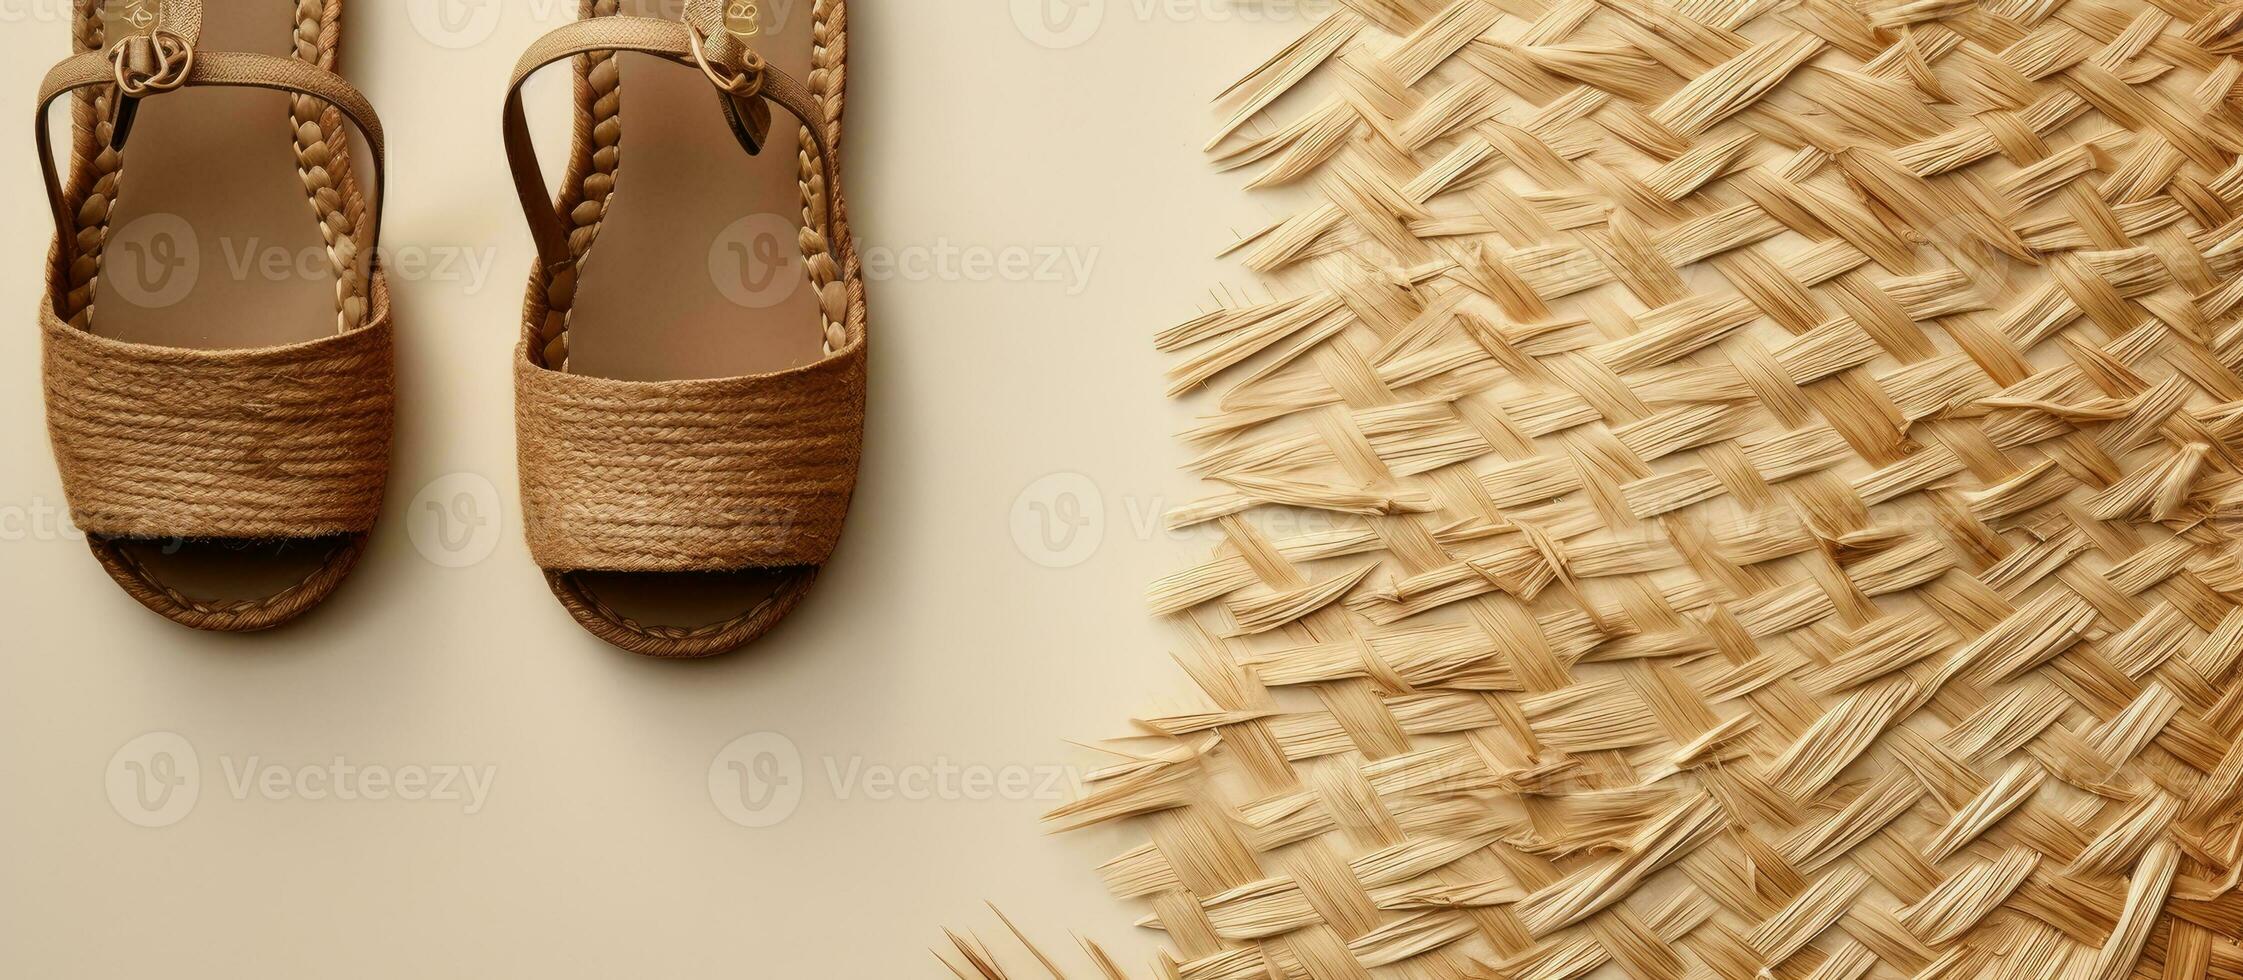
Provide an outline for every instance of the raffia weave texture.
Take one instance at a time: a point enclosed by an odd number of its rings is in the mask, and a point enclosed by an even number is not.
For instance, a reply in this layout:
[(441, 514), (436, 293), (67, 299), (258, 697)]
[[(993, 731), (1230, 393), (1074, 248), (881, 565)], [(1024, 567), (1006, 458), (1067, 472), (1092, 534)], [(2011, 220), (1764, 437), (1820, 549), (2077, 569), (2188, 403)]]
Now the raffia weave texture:
[[(1347, 0), (1228, 93), (1220, 160), (1306, 192), (1309, 204), (1240, 246), (1282, 299), (1227, 307), (1165, 333), (1177, 393), (1211, 386), (1214, 413), (1188, 434), (1217, 493), (1170, 516), (1222, 529), (1219, 552), (1153, 588), (1155, 610), (1175, 618), (1206, 707), (1144, 720), (1163, 744), (1101, 774), (1060, 824), (1140, 817), (1151, 839), (1103, 868), (1115, 894), (1144, 902), (1188, 980), (1373, 977), (2194, 978), (2243, 976), (2243, 895), (2235, 891), (2243, 794), (2243, 583), (2233, 531), (2243, 511), (2243, 333), (2234, 328), (2243, 179), (2236, 111), (2243, 6), (2105, 1), (1884, 3), (1591, 0)], [(1265, 533), (1256, 517), (1280, 507), (1331, 518), (1308, 533)]]
[(391, 326), (378, 277), (375, 320), (351, 332), (289, 346), (246, 350), (207, 351), (122, 343), (64, 323), (42, 305), (47, 412), (51, 439), (75, 525), (87, 533), (126, 537), (255, 538), (313, 537), (369, 530), (380, 512), (385, 490), (394, 396)]
[[(519, 460), (527, 539), (539, 566), (547, 569), (668, 572), (821, 565), (832, 554), (848, 510), (862, 447), (861, 414), (865, 388), (865, 345), (861, 342), (806, 368), (762, 376), (700, 381), (626, 382), (548, 370), (516, 358)], [(839, 417), (835, 404), (857, 405), (858, 419)]]

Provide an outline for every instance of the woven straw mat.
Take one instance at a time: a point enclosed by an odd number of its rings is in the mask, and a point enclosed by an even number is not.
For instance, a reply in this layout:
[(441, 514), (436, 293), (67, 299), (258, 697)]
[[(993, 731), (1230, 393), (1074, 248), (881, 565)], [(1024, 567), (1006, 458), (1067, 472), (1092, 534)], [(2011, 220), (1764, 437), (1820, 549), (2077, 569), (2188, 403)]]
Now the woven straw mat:
[(1055, 825), (1131, 819), (1149, 838), (1101, 869), (1114, 895), (1141, 904), (1182, 980), (1269, 978), (2242, 978), (2243, 580), (2235, 537), (2243, 528), (2243, 124), (2243, 4), (2125, 0), (1870, 3), (1595, 0), (1343, 0), (1223, 96), (1217, 161), (1303, 205), (1237, 249), (1276, 300), (1234, 303), (1162, 334), (1175, 389), (1210, 406), (1188, 438), (1213, 492), (1168, 516), (1221, 532), (1215, 554), (1153, 586), (1206, 706), (1153, 719)]

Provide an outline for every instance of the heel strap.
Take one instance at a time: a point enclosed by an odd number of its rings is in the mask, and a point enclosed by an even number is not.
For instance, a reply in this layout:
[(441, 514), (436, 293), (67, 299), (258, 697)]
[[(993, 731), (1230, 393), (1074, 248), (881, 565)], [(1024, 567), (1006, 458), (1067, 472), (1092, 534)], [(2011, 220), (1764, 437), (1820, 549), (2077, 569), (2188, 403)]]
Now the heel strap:
[[(192, 48), (172, 63), (177, 76), (155, 75), (156, 84), (140, 78), (141, 92), (134, 99), (152, 98), (177, 88), (207, 86), (261, 88), (309, 96), (333, 106), (353, 124), (367, 144), (373, 158), (375, 194), (372, 203), (368, 250), (378, 264), (381, 213), (386, 201), (385, 147), (381, 122), (365, 96), (338, 75), (295, 58), (244, 52), (194, 52)], [(53, 104), (64, 96), (87, 89), (105, 86), (117, 88), (120, 102), (127, 97), (119, 78), (131, 78), (108, 52), (87, 52), (62, 61), (49, 71), (41, 87), (35, 117), (35, 142), (61, 249), (70, 250), (77, 239), (76, 221), (66, 202), (52, 150), (49, 117)], [(192, 9), (199, 24), (200, 3), (173, 0), (165, 6), (164, 24), (169, 25), (178, 9)]]
[(845, 268), (849, 240), (841, 201), (839, 162), (813, 97), (801, 82), (748, 51), (728, 34), (704, 44), (696, 29), (678, 21), (608, 15), (570, 23), (542, 37), (525, 52), (515, 69), (504, 108), (504, 140), (518, 194), (545, 272), (556, 277), (573, 265), (575, 258), (555, 203), (551, 199), (528, 128), (521, 91), (523, 83), (539, 70), (561, 60), (595, 51), (630, 51), (654, 55), (690, 70), (704, 71), (727, 98), (768, 100), (800, 120), (816, 148), (825, 182), (826, 239), (836, 264)]

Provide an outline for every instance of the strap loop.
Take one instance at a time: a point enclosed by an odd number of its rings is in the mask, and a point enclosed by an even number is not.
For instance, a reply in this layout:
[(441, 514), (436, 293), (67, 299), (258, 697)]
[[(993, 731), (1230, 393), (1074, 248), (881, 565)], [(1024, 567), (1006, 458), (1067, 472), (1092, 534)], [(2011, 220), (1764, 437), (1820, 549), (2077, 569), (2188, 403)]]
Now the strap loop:
[(134, 35), (121, 39), (109, 49), (108, 56), (114, 67), (114, 77), (119, 92), (126, 97), (138, 99), (154, 93), (176, 90), (185, 82), (193, 67), (195, 50), (185, 39), (168, 30), (159, 28), (149, 35)]
[(692, 57), (702, 72), (718, 90), (718, 102), (729, 127), (744, 150), (751, 156), (759, 156), (768, 138), (771, 122), (769, 104), (761, 98), (766, 82), (768, 63), (759, 52), (742, 44), (730, 32), (721, 32), (715, 37), (716, 61), (737, 62), (738, 69), (721, 67), (712, 60), (711, 46), (694, 22), (692, 9), (689, 3), (683, 21)]
[(724, 73), (730, 69), (721, 69), (710, 62), (701, 34), (688, 25), (686, 32), (692, 56), (701, 70), (719, 90), (740, 98), (753, 98), (762, 95), (768, 64), (760, 54), (751, 49), (743, 49), (740, 70), (726, 77)]
[(131, 131), (141, 98), (174, 90), (181, 86), (192, 71), (195, 54), (194, 46), (179, 35), (161, 27), (150, 33), (131, 35), (121, 39), (109, 49), (108, 56), (114, 66), (115, 87), (110, 107), (111, 137), (109, 145), (112, 150), (122, 150)]

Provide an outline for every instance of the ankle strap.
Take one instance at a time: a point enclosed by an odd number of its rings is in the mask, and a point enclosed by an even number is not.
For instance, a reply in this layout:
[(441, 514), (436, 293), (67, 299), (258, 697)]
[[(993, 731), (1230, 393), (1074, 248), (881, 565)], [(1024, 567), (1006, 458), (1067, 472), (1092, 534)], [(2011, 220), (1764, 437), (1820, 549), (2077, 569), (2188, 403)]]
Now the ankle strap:
[(716, 39), (704, 43), (698, 29), (673, 20), (604, 15), (577, 21), (554, 30), (533, 44), (519, 61), (508, 89), (503, 118), (505, 147), (520, 200), (546, 274), (557, 274), (574, 264), (567, 233), (548, 190), (526, 122), (521, 85), (540, 69), (567, 58), (594, 51), (630, 51), (656, 55), (675, 64), (707, 73), (731, 112), (734, 98), (775, 103), (802, 122), (816, 148), (825, 182), (826, 240), (837, 264), (845, 268), (849, 240), (841, 200), (839, 162), (814, 99), (800, 81), (767, 63), (721, 29)]
[[(127, 66), (108, 52), (88, 52), (65, 60), (51, 69), (41, 87), (35, 117), (35, 140), (45, 185), (61, 247), (67, 252), (77, 240), (76, 221), (65, 200), (51, 146), (49, 116), (53, 104), (65, 95), (105, 85), (118, 89), (112, 95), (119, 100), (152, 98), (178, 88), (204, 86), (261, 88), (309, 96), (336, 107), (358, 130), (373, 156), (375, 195), (369, 206), (372, 216), (367, 252), (378, 263), (382, 205), (386, 204), (385, 148), (381, 123), (367, 99), (339, 75), (294, 58), (256, 53), (194, 51), (189, 46), (166, 73), (142, 78), (127, 75)], [(169, 0), (159, 30), (168, 32), (175, 17), (183, 17), (191, 34), (199, 24), (200, 0)], [(138, 95), (126, 95), (122, 77), (135, 77), (141, 83)]]

